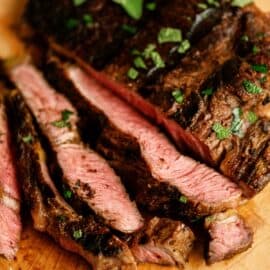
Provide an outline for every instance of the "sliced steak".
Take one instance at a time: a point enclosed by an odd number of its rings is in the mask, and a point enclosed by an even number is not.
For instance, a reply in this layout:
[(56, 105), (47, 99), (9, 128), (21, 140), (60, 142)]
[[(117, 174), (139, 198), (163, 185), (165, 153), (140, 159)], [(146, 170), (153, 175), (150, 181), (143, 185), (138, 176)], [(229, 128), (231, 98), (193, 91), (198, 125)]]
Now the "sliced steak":
[[(10, 133), (6, 117), (6, 113), (5, 108), (2, 97), (0, 99), (0, 150), (1, 154), (0, 159), (0, 224), (1, 228), (0, 243), (0, 254), (10, 260), (14, 258), (18, 249), (22, 228), (21, 220), (20, 215), (20, 194), (12, 154), (10, 142)], [(2, 85), (1, 87), (1, 91), (3, 91)]]
[[(191, 230), (181, 222), (155, 217), (146, 221), (144, 226), (139, 232), (132, 235), (128, 234), (120, 234), (118, 237), (96, 217), (92, 215), (85, 217), (77, 214), (62, 198), (55, 186), (52, 180), (47, 167), (46, 156), (42, 147), (34, 125), (32, 117), (19, 92), (15, 91), (8, 97), (8, 102), (10, 122), (13, 128), (14, 141), (16, 142), (16, 151), (20, 176), (23, 181), (23, 191), (30, 207), (35, 228), (41, 231), (49, 233), (58, 243), (68, 250), (79, 254), (92, 264), (97, 269), (120, 269), (128, 265), (136, 270), (136, 265), (133, 256), (135, 257), (137, 263), (153, 263), (171, 265), (177, 265), (182, 268), (191, 250), (194, 240), (194, 236)], [(31, 136), (31, 141), (24, 142), (22, 138)], [(147, 250), (147, 254), (143, 253)]]
[[(21, 96), (17, 91), (13, 91), (8, 98), (7, 102), (9, 109), (9, 121), (12, 127), (13, 133), (13, 140), (16, 146), (16, 155), (19, 175), (22, 182), (22, 187), (25, 199), (30, 208), (34, 226), (39, 231), (46, 232), (50, 235), (62, 246), (66, 249), (79, 254), (97, 269), (121, 269), (122, 266), (129, 265), (136, 269), (135, 261), (130, 251), (124, 242), (112, 234), (108, 228), (101, 223), (93, 216), (89, 216), (84, 218), (76, 213), (64, 200), (58, 192), (49, 174), (46, 162), (46, 155), (41, 145), (33, 123), (32, 117)], [(26, 142), (25, 138), (29, 138)]]
[(62, 176), (64, 182), (63, 193), (67, 199), (73, 199), (73, 194), (88, 205), (94, 212), (102, 217), (106, 223), (116, 229), (125, 233), (131, 233), (141, 228), (143, 224), (143, 220), (134, 203), (131, 202), (119, 179), (104, 159), (90, 149), (84, 146), (77, 131), (76, 123), (78, 119), (76, 111), (66, 99), (61, 95), (55, 92), (44, 80), (34, 67), (25, 64), (17, 67), (12, 70), (11, 74), (13, 81), (17, 84), (32, 112), (36, 118), (42, 131), (46, 136), (54, 151), (61, 170)]
[[(196, 162), (189, 158), (180, 154), (162, 133), (126, 104), (112, 94), (81, 70), (74, 66), (59, 67), (58, 71), (52, 65), (47, 68), (47, 77), (51, 83), (55, 85), (58, 90), (65, 91), (79, 111), (84, 123), (84, 127), (96, 127), (88, 129), (83, 133), (92, 146), (104, 156), (121, 176), (123, 181), (138, 204), (149, 210), (178, 216), (185, 215), (205, 215), (236, 206), (241, 198), (241, 192), (234, 183), (205, 166)], [(181, 196), (187, 200), (181, 201)]]
[(205, 222), (205, 226), (209, 233), (210, 239), (208, 250), (207, 259), (208, 263), (210, 264), (226, 259), (230, 258), (236, 254), (242, 252), (250, 247), (252, 243), (253, 238), (253, 234), (251, 229), (247, 226), (242, 218), (238, 215), (236, 211), (231, 211), (220, 213), (206, 218)]

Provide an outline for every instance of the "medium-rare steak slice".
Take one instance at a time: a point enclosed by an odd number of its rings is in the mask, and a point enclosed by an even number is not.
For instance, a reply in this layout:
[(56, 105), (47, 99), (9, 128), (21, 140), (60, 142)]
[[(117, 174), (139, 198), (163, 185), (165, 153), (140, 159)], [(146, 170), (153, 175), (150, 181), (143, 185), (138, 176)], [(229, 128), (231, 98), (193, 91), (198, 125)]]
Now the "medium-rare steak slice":
[(251, 229), (245, 224), (244, 220), (240, 217), (236, 211), (230, 210), (224, 213), (220, 213), (206, 218), (205, 222), (205, 226), (209, 233), (210, 240), (208, 249), (207, 260), (209, 264), (217, 262), (222, 260), (227, 259), (247, 249), (251, 246), (253, 238), (253, 234)]
[(46, 232), (54, 238), (60, 245), (66, 249), (79, 254), (83, 257), (96, 269), (121, 269), (122, 266), (129, 265), (136, 269), (135, 261), (131, 253), (126, 244), (117, 237), (112, 234), (108, 228), (101, 223), (93, 216), (89, 216), (84, 218), (76, 213), (65, 201), (58, 192), (49, 174), (46, 162), (46, 156), (40, 142), (33, 123), (32, 117), (21, 96), (17, 91), (13, 91), (8, 97), (7, 103), (8, 105), (9, 121), (13, 131), (13, 141), (15, 143), (18, 173), (21, 180), (24, 197), (30, 208), (34, 226), (39, 231)]
[(76, 111), (68, 101), (61, 95), (55, 92), (44, 80), (35, 68), (30, 65), (24, 64), (14, 68), (11, 72), (11, 76), (21, 92), (35, 117), (43, 133), (48, 140), (56, 156), (57, 161), (60, 167), (64, 186), (61, 185), (63, 194), (68, 201), (72, 202), (76, 197), (82, 201), (108, 224), (115, 229), (125, 233), (131, 233), (140, 229), (143, 225), (143, 220), (134, 203), (130, 201), (129, 197), (121, 183), (119, 178), (109, 166), (106, 161), (92, 150), (88, 148), (81, 142), (80, 137), (77, 131), (76, 123), (78, 119)]
[[(9, 128), (7, 123), (5, 107), (1, 95), (0, 100), (0, 153), (1, 151), (0, 160), (0, 224), (1, 228), (0, 241), (0, 254), (9, 259), (13, 259), (15, 256), (18, 249), (22, 228), (21, 220), (20, 215), (20, 196), (14, 164), (14, 160), (13, 160), (10, 142), (11, 141)], [(4, 91), (1, 85), (0, 84), (1, 91)]]
[(55, 85), (57, 89), (66, 93), (80, 112), (80, 116), (85, 119), (84, 126), (89, 127), (87, 131), (83, 132), (92, 146), (98, 151), (102, 153), (119, 174), (138, 204), (149, 210), (178, 216), (185, 215), (205, 215), (237, 206), (241, 196), (241, 192), (236, 185), (206, 166), (198, 163), (180, 154), (164, 135), (126, 104), (103, 87), (76, 66), (64, 66), (57, 68), (52, 65), (47, 67), (47, 77), (51, 83)]
[[(32, 117), (23, 100), (22, 96), (17, 91), (13, 91), (8, 99), (10, 122), (13, 128), (14, 140), (16, 143), (18, 166), (21, 179), (23, 179), (23, 189), (25, 197), (29, 204), (36, 229), (41, 231), (45, 231), (51, 235), (65, 248), (79, 254), (98, 269), (120, 269), (127, 265), (136, 267), (134, 260), (130, 252), (131, 251), (137, 262), (176, 265), (182, 268), (187, 259), (193, 245), (194, 237), (192, 232), (189, 228), (179, 221), (173, 221), (168, 219), (155, 217), (146, 221), (144, 226), (138, 233), (132, 234), (121, 234), (117, 237), (111, 233), (111, 231), (92, 215), (85, 217), (79, 215), (62, 199), (55, 186), (49, 174), (47, 167), (46, 157), (39, 140), (33, 121)], [(27, 141), (21, 139), (28, 138)], [(130, 247), (129, 251), (126, 244)]]

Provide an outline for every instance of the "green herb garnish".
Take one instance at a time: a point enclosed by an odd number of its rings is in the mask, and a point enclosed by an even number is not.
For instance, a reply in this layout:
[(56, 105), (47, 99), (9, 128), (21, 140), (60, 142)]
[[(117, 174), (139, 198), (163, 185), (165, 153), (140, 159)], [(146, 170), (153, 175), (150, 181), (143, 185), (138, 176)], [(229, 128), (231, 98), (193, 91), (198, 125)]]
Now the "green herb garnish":
[(66, 23), (66, 27), (71, 30), (77, 27), (78, 27), (79, 23), (79, 20), (73, 18), (69, 18), (71, 19), (68, 19)]
[(223, 140), (227, 138), (231, 135), (231, 130), (229, 128), (223, 127), (220, 123), (216, 123), (212, 126), (212, 130), (216, 133), (216, 137), (220, 140)]
[(154, 51), (152, 52), (151, 52), (150, 56), (156, 68), (164, 68), (165, 66), (165, 64), (159, 53), (155, 51)]
[(255, 64), (251, 66), (254, 71), (261, 73), (266, 73), (268, 72), (268, 68), (267, 65), (263, 64)]
[(156, 8), (156, 3), (154, 2), (150, 2), (146, 4), (146, 9), (150, 11), (154, 11)]
[(26, 143), (32, 143), (33, 142), (33, 138), (31, 134), (27, 134), (29, 135), (22, 137), (23, 142)]
[(86, 14), (84, 15), (83, 16), (83, 22), (84, 22), (86, 26), (92, 26), (94, 21), (93, 18), (91, 14)]
[(77, 230), (76, 229), (73, 233), (73, 238), (76, 240), (78, 240), (82, 238), (83, 237), (83, 233), (81, 229)]
[(244, 136), (243, 135), (242, 128), (241, 130), (243, 123), (243, 119), (242, 121), (241, 117), (243, 113), (241, 108), (237, 107), (238, 108), (234, 108), (232, 112), (233, 116), (233, 119), (231, 127), (231, 132), (236, 135), (240, 137), (240, 138)]
[(213, 6), (218, 7), (220, 6), (220, 2), (219, 4), (218, 0), (207, 0), (207, 2), (208, 4)]
[(197, 7), (203, 10), (206, 10), (208, 8), (207, 4), (203, 3), (199, 3), (198, 2)]
[(58, 217), (57, 215), (57, 220), (60, 222), (65, 222), (67, 219), (68, 218), (64, 215), (59, 215)]
[(173, 90), (172, 95), (177, 103), (181, 104), (184, 100), (184, 95), (181, 90), (178, 89), (174, 91)]
[(254, 45), (252, 49), (253, 54), (256, 54), (260, 52), (260, 48), (258, 46)]
[(181, 42), (182, 40), (182, 33), (180, 29), (172, 28), (168, 27), (166, 28), (162, 28), (159, 33), (158, 36), (158, 40), (159, 44), (161, 44), (169, 42)]
[(79, 6), (85, 3), (87, 0), (73, 0), (74, 7), (75, 6)]
[(183, 40), (180, 45), (178, 49), (178, 53), (182, 54), (187, 53), (185, 52), (189, 50), (191, 46), (189, 40)]
[(140, 56), (139, 56), (135, 58), (134, 61), (134, 65), (136, 68), (147, 69), (147, 67), (142, 57)]
[(242, 7), (240, 8), (244, 7), (249, 4), (253, 3), (253, 0), (233, 0), (231, 4), (231, 6), (236, 7)]
[(258, 121), (258, 117), (254, 112), (250, 111), (249, 111), (247, 115), (247, 120), (248, 120), (250, 124), (252, 124), (256, 123), (257, 119)]
[(248, 42), (249, 40), (249, 38), (246, 34), (241, 37), (241, 41)]
[(263, 76), (263, 77), (259, 79), (260, 83), (264, 84), (267, 80), (267, 76)]
[(53, 122), (51, 124), (54, 126), (59, 128), (70, 127), (70, 123), (69, 120), (70, 116), (74, 113), (68, 110), (63, 110), (61, 113), (61, 119)]
[(128, 33), (132, 35), (136, 34), (137, 30), (137, 28), (136, 27), (131, 25), (123, 24), (122, 26), (122, 30), (123, 30)]
[(131, 67), (128, 71), (127, 74), (128, 78), (129, 78), (133, 80), (137, 79), (139, 75), (139, 73), (135, 68)]
[(211, 96), (213, 93), (214, 89), (212, 87), (208, 87), (210, 88), (207, 88), (203, 90), (202, 89), (202, 94), (205, 96)]
[(156, 45), (154, 44), (148, 44), (143, 53), (143, 55), (145, 59), (149, 59), (151, 57), (151, 53), (154, 51), (155, 51), (156, 47)]
[(186, 197), (182, 195), (181, 195), (179, 199), (179, 202), (186, 204), (188, 201), (187, 197)]
[(143, 11), (143, 0), (114, 0), (112, 1), (118, 4), (126, 11), (128, 15), (134, 19), (138, 20), (142, 17)]
[(263, 91), (262, 88), (261, 88), (255, 84), (248, 80), (244, 80), (242, 84), (246, 91), (247, 92), (251, 94), (259, 94)]
[(72, 194), (73, 194), (71, 190), (64, 189), (66, 190), (63, 191), (63, 195), (65, 199), (71, 199), (72, 198)]

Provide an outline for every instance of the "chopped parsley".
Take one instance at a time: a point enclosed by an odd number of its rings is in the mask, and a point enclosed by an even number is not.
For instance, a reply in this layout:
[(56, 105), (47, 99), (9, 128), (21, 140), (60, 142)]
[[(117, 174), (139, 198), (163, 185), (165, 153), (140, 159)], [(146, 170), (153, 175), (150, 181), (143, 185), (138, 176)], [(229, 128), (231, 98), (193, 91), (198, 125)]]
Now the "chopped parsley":
[(242, 7), (240, 8), (244, 7), (249, 4), (253, 3), (253, 0), (232, 0), (231, 6), (236, 7)]
[(29, 135), (22, 137), (23, 142), (26, 143), (32, 143), (33, 142), (33, 138), (31, 134), (27, 134)]
[(154, 44), (148, 44), (143, 53), (143, 55), (145, 59), (149, 59), (151, 57), (151, 53), (154, 51), (155, 51), (156, 47), (156, 45)]
[(118, 4), (126, 11), (128, 15), (134, 19), (138, 20), (142, 17), (143, 11), (143, 0), (114, 0), (112, 1)]
[(208, 4), (213, 6), (218, 7), (220, 6), (220, 2), (219, 4), (218, 0), (207, 0), (207, 2)]
[(86, 14), (84, 15), (83, 16), (83, 22), (84, 22), (86, 26), (92, 26), (94, 21), (93, 18), (91, 14)]
[(247, 36), (246, 34), (241, 37), (241, 41), (248, 42), (249, 40), (248, 34)]
[(123, 30), (128, 33), (132, 35), (136, 34), (137, 30), (137, 28), (136, 27), (131, 25), (123, 24), (122, 26), (122, 30)]
[(70, 116), (74, 113), (68, 110), (63, 110), (61, 113), (61, 119), (53, 122), (51, 124), (56, 127), (60, 128), (69, 127), (71, 126), (69, 120)]
[(57, 215), (57, 220), (60, 222), (65, 222), (67, 219), (68, 218), (64, 215), (59, 215), (58, 217)]
[(77, 230), (76, 229), (73, 233), (73, 238), (76, 240), (78, 240), (82, 238), (83, 237), (83, 233), (81, 229)]
[(154, 2), (150, 2), (146, 4), (146, 9), (150, 11), (154, 11), (156, 8), (156, 3)]
[(129, 78), (133, 80), (137, 79), (139, 75), (139, 73), (135, 68), (131, 67), (128, 71), (127, 74), (128, 78)]
[(197, 7), (203, 10), (206, 10), (208, 8), (207, 4), (203, 3), (199, 3), (198, 2)]
[(262, 83), (262, 84), (266, 82), (267, 80), (267, 76), (263, 76), (263, 77), (259, 79), (260, 83)]
[(204, 88), (206, 89), (202, 90), (202, 94), (205, 96), (211, 96), (213, 93), (214, 89), (211, 87), (207, 87), (209, 88)]
[(67, 20), (66, 25), (67, 29), (71, 30), (77, 28), (80, 22), (79, 21), (79, 20), (72, 18), (71, 18)]
[(182, 195), (181, 195), (179, 199), (179, 202), (186, 204), (188, 201), (187, 197), (186, 197)]
[(172, 28), (168, 27), (166, 28), (162, 28), (159, 33), (158, 36), (158, 40), (159, 44), (161, 44), (169, 42), (181, 42), (182, 40), (182, 33), (180, 29)]
[(248, 80), (244, 80), (242, 84), (246, 91), (247, 92), (251, 94), (259, 94), (263, 91), (262, 88), (261, 88), (252, 82)]
[(255, 64), (251, 66), (254, 71), (261, 73), (266, 73), (268, 72), (268, 68), (267, 65), (263, 64)]
[(152, 52), (151, 52), (150, 56), (156, 68), (164, 68), (165, 66), (165, 64), (159, 53), (155, 51), (154, 51)]
[(212, 126), (212, 130), (216, 133), (216, 137), (220, 140), (223, 140), (227, 138), (231, 135), (231, 130), (229, 128), (223, 127), (220, 123), (216, 123)]
[(141, 52), (140, 51), (136, 49), (132, 49), (131, 52), (132, 55), (136, 56), (140, 56), (141, 54)]
[(79, 6), (85, 3), (87, 0), (73, 0), (74, 7), (75, 6)]
[(241, 117), (243, 114), (242, 109), (238, 107), (236, 108), (234, 108), (232, 112), (233, 116), (233, 119), (231, 127), (231, 132), (236, 135), (240, 137), (240, 138), (244, 136), (242, 129), (241, 130), (243, 123), (243, 119), (242, 121)]
[(260, 52), (260, 48), (258, 46), (254, 45), (252, 49), (253, 54), (256, 54)]
[(257, 119), (258, 121), (258, 116), (254, 113), (255, 112), (249, 111), (247, 115), (247, 119), (250, 124), (252, 124), (256, 123)]
[(63, 195), (65, 199), (71, 199), (72, 198), (72, 194), (73, 194), (71, 190), (65, 189), (63, 191)]
[(190, 44), (189, 40), (183, 40), (180, 45), (178, 49), (178, 53), (183, 54), (190, 49)]
[(177, 89), (178, 90), (174, 90), (172, 93), (172, 97), (173, 96), (175, 101), (180, 104), (184, 101), (184, 95), (181, 90)]
[(139, 56), (135, 58), (134, 61), (134, 65), (136, 68), (147, 69), (147, 67), (142, 57), (140, 56)]

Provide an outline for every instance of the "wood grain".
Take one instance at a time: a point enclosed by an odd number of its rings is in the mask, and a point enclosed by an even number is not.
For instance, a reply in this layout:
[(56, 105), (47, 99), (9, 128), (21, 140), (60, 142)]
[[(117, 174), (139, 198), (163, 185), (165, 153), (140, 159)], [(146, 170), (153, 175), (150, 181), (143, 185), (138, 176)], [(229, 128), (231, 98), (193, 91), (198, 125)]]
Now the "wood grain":
[[(264, 191), (239, 209), (241, 214), (245, 217), (247, 222), (254, 229), (254, 243), (251, 249), (229, 260), (210, 266), (205, 265), (203, 258), (203, 249), (201, 244), (197, 243), (195, 248), (191, 255), (190, 260), (186, 267), (186, 270), (252, 270), (270, 270), (270, 257), (269, 253), (270, 247), (270, 185)], [(57, 245), (47, 236), (33, 230), (30, 221), (24, 220), (24, 223), (28, 223), (24, 229), (20, 245), (20, 249), (14, 262), (9, 262), (0, 257), (0, 270), (75, 270), (89, 270), (89, 266), (84, 260), (73, 254), (62, 249)], [(24, 48), (17, 37), (5, 25), (10, 25), (17, 20), (25, 0), (0, 0), (0, 58), (5, 59), (16, 58), (23, 54)], [(171, 270), (175, 268), (164, 267), (160, 267), (153, 265), (143, 265), (138, 268), (141, 270)], [(270, 11), (270, 0), (256, 0), (257, 5), (266, 11)]]

